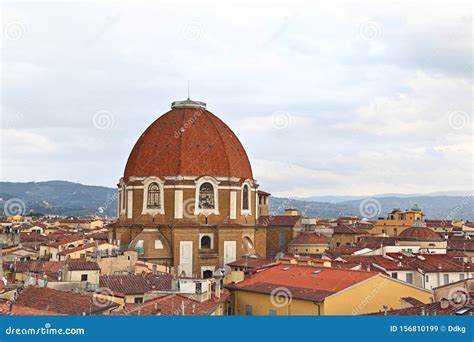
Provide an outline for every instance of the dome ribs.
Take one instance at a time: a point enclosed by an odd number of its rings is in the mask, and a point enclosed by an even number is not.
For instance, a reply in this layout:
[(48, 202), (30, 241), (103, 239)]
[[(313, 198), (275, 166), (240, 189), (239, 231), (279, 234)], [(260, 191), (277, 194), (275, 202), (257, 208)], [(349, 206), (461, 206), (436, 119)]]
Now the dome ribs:
[(214, 176), (237, 177), (241, 179), (252, 178), (252, 172), (249, 160), (242, 145), (232, 130), (219, 118), (207, 110), (192, 108), (173, 108), (153, 122), (140, 137), (133, 148), (126, 165), (124, 175), (126, 182), (129, 176), (174, 176), (178, 175), (187, 176), (201, 176), (205, 175)]

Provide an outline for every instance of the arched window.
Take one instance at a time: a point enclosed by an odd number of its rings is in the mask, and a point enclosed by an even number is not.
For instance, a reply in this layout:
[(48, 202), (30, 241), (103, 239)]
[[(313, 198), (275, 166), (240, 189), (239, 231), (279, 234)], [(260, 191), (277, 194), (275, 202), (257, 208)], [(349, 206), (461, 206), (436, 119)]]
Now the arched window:
[(243, 248), (244, 248), (246, 254), (250, 254), (250, 255), (254, 254), (254, 246), (250, 238), (246, 236), (242, 239), (243, 244)]
[(158, 184), (156, 183), (151, 183), (148, 188), (147, 201), (147, 208), (152, 209), (160, 209), (161, 207), (160, 194), (160, 188)]
[(244, 185), (243, 190), (242, 205), (242, 209), (244, 210), (248, 210), (249, 208), (249, 189), (248, 185)]
[(211, 247), (211, 238), (207, 235), (203, 235), (201, 239), (201, 248), (204, 249), (210, 249)]
[(212, 184), (208, 182), (204, 182), (200, 187), (199, 192), (199, 208), (202, 209), (213, 209), (215, 208), (214, 199), (214, 189)]

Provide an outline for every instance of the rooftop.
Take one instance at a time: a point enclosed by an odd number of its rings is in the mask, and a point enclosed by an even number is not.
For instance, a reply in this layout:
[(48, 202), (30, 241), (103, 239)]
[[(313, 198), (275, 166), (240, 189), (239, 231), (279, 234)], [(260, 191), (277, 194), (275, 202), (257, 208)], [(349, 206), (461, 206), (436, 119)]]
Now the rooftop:
[(81, 259), (68, 259), (66, 263), (68, 270), (73, 271), (82, 270), (80, 271), (87, 270), (99, 270), (100, 272), (100, 268), (97, 262), (93, 261), (88, 261)]
[(289, 245), (313, 245), (328, 244), (329, 242), (328, 238), (326, 236), (316, 233), (301, 233), (298, 235), (289, 242)]
[(115, 303), (102, 304), (99, 306), (95, 304), (90, 294), (82, 294), (56, 290), (44, 287), (27, 287), (19, 294), (14, 305), (18, 305), (24, 307), (47, 312), (52, 314), (79, 315), (92, 315), (97, 314), (117, 306)]
[(317, 301), (323, 301), (326, 297), (378, 275), (376, 272), (360, 271), (344, 269), (314, 267), (310, 266), (290, 265), (279, 265), (264, 270), (253, 275), (238, 283), (227, 285), (229, 289), (241, 290), (260, 293), (270, 294), (279, 287), (286, 287), (291, 293), (294, 298)]
[(219, 298), (212, 294), (211, 299), (200, 302), (179, 294), (169, 294), (153, 299), (149, 300), (142, 304), (136, 304), (126, 305), (124, 309), (113, 313), (117, 315), (139, 315), (137, 316), (151, 315), (207, 315), (211, 314), (216, 310), (217, 306), (225, 302), (229, 298), (230, 294), (225, 288)]
[(301, 216), (297, 215), (298, 216), (278, 215), (263, 215), (258, 218), (258, 226), (264, 226), (262, 227), (271, 226), (285, 226), (292, 227), (296, 225), (301, 218)]
[(158, 272), (158, 273), (137, 274), (115, 275), (100, 275), (99, 286), (108, 288), (115, 294), (121, 296), (131, 294), (142, 294), (153, 290), (160, 291), (171, 291), (172, 287), (173, 276), (167, 273)]

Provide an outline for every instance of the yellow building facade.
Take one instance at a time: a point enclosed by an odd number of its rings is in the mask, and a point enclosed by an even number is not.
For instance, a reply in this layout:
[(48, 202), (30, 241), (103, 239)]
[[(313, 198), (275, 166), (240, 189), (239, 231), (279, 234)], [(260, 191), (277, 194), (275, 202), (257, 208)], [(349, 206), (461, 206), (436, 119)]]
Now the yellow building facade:
[(409, 210), (403, 211), (397, 208), (387, 215), (388, 218), (378, 219), (372, 229), (368, 231), (370, 234), (380, 236), (388, 236), (395, 237), (405, 230), (409, 228), (419, 219), (423, 223), (425, 219), (425, 215), (417, 205), (416, 205)]
[[(401, 308), (401, 297), (412, 297), (424, 303), (430, 303), (432, 296), (432, 292), (380, 274), (376, 274), (368, 278), (334, 293), (325, 295), (323, 290), (310, 290), (286, 285), (273, 284), (269, 287), (268, 283), (254, 284), (246, 288), (230, 287), (232, 292), (232, 306), (234, 315), (360, 315), (382, 311)], [(321, 293), (321, 297), (318, 301), (310, 298), (304, 298), (305, 294), (312, 293)]]

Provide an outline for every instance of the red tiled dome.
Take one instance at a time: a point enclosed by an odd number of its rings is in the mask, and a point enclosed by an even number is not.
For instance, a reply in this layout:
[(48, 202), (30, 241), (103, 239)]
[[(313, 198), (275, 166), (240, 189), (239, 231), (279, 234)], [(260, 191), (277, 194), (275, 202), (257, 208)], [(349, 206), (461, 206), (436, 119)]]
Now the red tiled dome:
[(436, 232), (429, 228), (425, 227), (411, 227), (407, 229), (400, 233), (399, 237), (400, 239), (415, 240), (442, 240), (442, 239), (439, 234), (436, 233)]
[(188, 100), (173, 105), (171, 110), (160, 117), (149, 126), (137, 141), (128, 159), (123, 176), (127, 182), (129, 176), (202, 176), (206, 175), (215, 176), (237, 177), (242, 179), (253, 178), (250, 162), (244, 149), (238, 138), (224, 122), (210, 112), (205, 109), (205, 104)]

